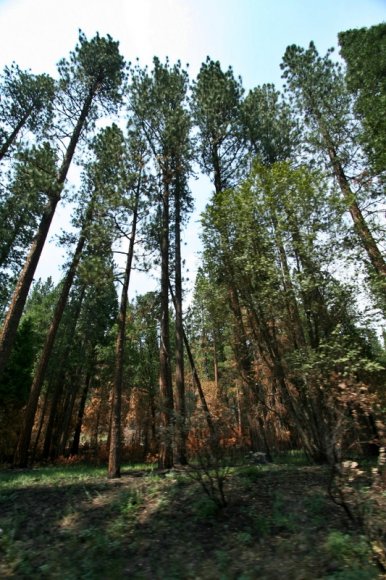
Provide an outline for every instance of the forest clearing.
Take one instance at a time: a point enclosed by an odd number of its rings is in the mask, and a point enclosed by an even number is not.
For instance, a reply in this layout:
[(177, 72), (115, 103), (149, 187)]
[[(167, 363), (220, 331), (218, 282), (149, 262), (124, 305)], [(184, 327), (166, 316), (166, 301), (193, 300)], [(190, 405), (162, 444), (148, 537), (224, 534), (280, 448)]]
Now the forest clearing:
[(153, 465), (124, 466), (120, 480), (106, 480), (104, 468), (90, 467), (81, 464), (20, 470), (13, 473), (0, 471), (0, 577), (21, 579), (60, 578), (64, 580), (88, 579), (177, 580), (183, 579), (212, 580), (253, 580), (258, 578), (269, 580), (305, 580), (321, 578), (366, 580), (383, 577), (372, 559), (370, 545), (364, 536), (346, 517), (343, 509), (333, 502), (327, 492), (329, 468), (307, 465), (301, 455), (295, 454), (282, 458), (287, 462), (260, 466), (246, 465), (229, 468), (225, 485), (227, 506), (220, 509), (181, 468), (162, 472)]

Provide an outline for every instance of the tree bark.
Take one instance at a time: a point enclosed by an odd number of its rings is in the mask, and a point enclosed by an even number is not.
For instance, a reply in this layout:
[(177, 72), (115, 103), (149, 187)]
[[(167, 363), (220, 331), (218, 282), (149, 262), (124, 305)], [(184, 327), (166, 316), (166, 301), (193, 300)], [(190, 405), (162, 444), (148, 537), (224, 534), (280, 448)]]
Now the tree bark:
[[(53, 317), (38, 364), (32, 384), (29, 400), (26, 407), (23, 431), (20, 440), (20, 450), (28, 450), (33, 427), (34, 419), (40, 394), (43, 384), (50, 357), (52, 353), (55, 341), (75, 276), (85, 242), (85, 237), (82, 232), (80, 237), (70, 266), (64, 279), (61, 292), (57, 303), (55, 309)], [(25, 453), (20, 451), (20, 455), (19, 459), (21, 464), (25, 463), (27, 460)]]
[(119, 314), (118, 319), (118, 330), (115, 348), (115, 371), (113, 388), (112, 407), (112, 415), (110, 437), (108, 471), (108, 478), (120, 478), (121, 441), (121, 410), (122, 394), (123, 372), (124, 354), (126, 335), (126, 322), (128, 298), (128, 294), (134, 251), (134, 247), (137, 227), (139, 202), (141, 183), (141, 177), (139, 177), (135, 198), (132, 221), (132, 226), (122, 288)]
[(182, 465), (187, 465), (186, 442), (186, 415), (185, 392), (184, 361), (183, 319), (182, 298), (182, 283), (181, 260), (181, 205), (180, 192), (176, 186), (175, 199), (175, 309), (176, 319), (175, 323), (176, 337), (175, 335), (176, 345), (175, 349), (176, 365), (175, 379), (176, 385), (176, 444), (177, 460)]
[(335, 176), (347, 205), (354, 224), (354, 228), (364, 249), (366, 252), (375, 271), (384, 281), (386, 274), (386, 263), (375, 241), (359, 207), (354, 193), (351, 188), (333, 141), (331, 138), (329, 130), (318, 111), (314, 108), (313, 113), (318, 124), (333, 170)]
[(170, 363), (169, 317), (169, 181), (168, 177), (164, 174), (164, 188), (162, 198), (162, 217), (160, 241), (161, 251), (161, 286), (160, 307), (161, 311), (160, 330), (160, 371), (159, 382), (161, 398), (161, 408), (160, 413), (161, 425), (159, 459), (159, 467), (162, 469), (170, 469), (173, 465), (173, 448), (172, 444), (173, 438), (173, 419), (174, 407), (172, 381)]
[(375, 271), (385, 280), (386, 274), (386, 263), (370, 230), (356, 201), (355, 196), (350, 186), (342, 165), (339, 160), (334, 146), (328, 145), (328, 152), (334, 172), (344, 197), (348, 204), (348, 208), (353, 221), (355, 230), (360, 240), (363, 247), (366, 252)]
[(8, 361), (14, 342), (19, 324), (33, 279), (34, 274), (40, 258), (56, 208), (60, 198), (59, 197), (52, 197), (48, 202), (44, 210), (38, 230), (33, 241), (29, 252), (15, 288), (11, 302), (3, 324), (2, 331), (0, 338), (0, 378)]
[(80, 385), (76, 380), (74, 375), (68, 390), (63, 407), (62, 414), (58, 422), (58, 428), (55, 437), (56, 445), (54, 444), (51, 455), (53, 459), (65, 455), (66, 448), (70, 433), (71, 422), (76, 398), (80, 389)]
[[(53, 429), (57, 414), (57, 410), (60, 399), (62, 395), (65, 379), (65, 372), (56, 383), (51, 403), (51, 408), (46, 429), (43, 451), (43, 459), (49, 458), (52, 441)], [(35, 376), (31, 391), (39, 385), (36, 385), (40, 379), (41, 382), (40, 391), (46, 374), (47, 366), (53, 347), (54, 341), (51, 341), (51, 349), (47, 349), (48, 343), (52, 329), (56, 335), (63, 312), (59, 313), (57, 329), (53, 328), (56, 313), (56, 309), (55, 311), (52, 324), (46, 339), (46, 343), (43, 350)], [(72, 316), (69, 327), (66, 331), (67, 335), (72, 338), (75, 332), (83, 301), (85, 291), (85, 287), (83, 284), (76, 306), (75, 311)], [(66, 345), (60, 357), (59, 364), (59, 369), (63, 368), (70, 354), (71, 348), (71, 343)], [(42, 362), (45, 350), (46, 352), (46, 364), (44, 369)], [(58, 299), (57, 308), (62, 301), (62, 295)], [(63, 286), (62, 293), (65, 290)]]
[(87, 398), (88, 393), (90, 386), (92, 374), (91, 369), (86, 376), (84, 387), (82, 392), (78, 410), (77, 419), (75, 427), (73, 441), (71, 446), (70, 455), (78, 455), (79, 451), (80, 439), (84, 414)]
[[(196, 386), (200, 400), (205, 416), (209, 432), (212, 438), (215, 436), (215, 428), (205, 397), (195, 363), (188, 339), (185, 332), (184, 328), (182, 327), (184, 344), (191, 368), (194, 382)], [(170, 284), (170, 290), (174, 306), (176, 306), (175, 298)]]

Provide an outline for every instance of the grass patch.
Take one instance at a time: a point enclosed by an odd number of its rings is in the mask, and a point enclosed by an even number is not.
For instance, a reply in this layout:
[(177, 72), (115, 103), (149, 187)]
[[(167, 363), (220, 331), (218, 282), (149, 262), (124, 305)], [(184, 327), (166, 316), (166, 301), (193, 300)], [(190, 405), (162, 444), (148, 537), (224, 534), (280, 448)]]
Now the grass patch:
[(191, 507), (195, 518), (198, 520), (204, 520), (209, 518), (213, 518), (215, 515), (219, 513), (219, 506), (210, 498), (204, 495), (202, 497), (198, 496), (192, 503)]
[(0, 491), (8, 489), (22, 488), (45, 485), (51, 486), (54, 485), (60, 485), (65, 482), (67, 484), (74, 482), (93, 480), (97, 477), (104, 477), (107, 468), (83, 465), (73, 465), (75, 466), (41, 467), (23, 470), (12, 469), (4, 471), (0, 471)]
[(305, 466), (313, 464), (302, 450), (289, 450), (289, 451), (277, 454), (273, 458), (273, 462), (278, 465), (295, 466)]
[[(167, 473), (141, 465), (123, 466), (121, 480), (106, 480), (106, 468), (78, 465), (44, 467), (23, 471), (11, 470), (0, 472), (0, 577), (8, 578), (81, 580), (130, 578), (134, 580), (159, 579), (244, 579), (280, 577), (291, 579), (321, 577), (350, 578), (355, 563), (365, 575), (369, 570), (369, 555), (364, 546), (356, 547), (350, 544), (342, 514), (334, 504), (328, 504), (323, 490), (329, 475), (322, 468), (295, 466), (243, 466), (229, 470), (227, 481), (228, 504), (222, 508), (204, 493), (200, 484), (178, 469)], [(336, 561), (336, 568), (331, 571), (330, 560)]]

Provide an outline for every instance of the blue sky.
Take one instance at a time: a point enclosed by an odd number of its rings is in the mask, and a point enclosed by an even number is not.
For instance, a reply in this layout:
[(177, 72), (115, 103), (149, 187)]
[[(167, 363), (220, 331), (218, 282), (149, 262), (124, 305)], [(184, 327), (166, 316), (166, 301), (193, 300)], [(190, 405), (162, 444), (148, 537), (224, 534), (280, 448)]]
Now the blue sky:
[[(143, 64), (150, 63), (154, 54), (163, 59), (167, 54), (172, 62), (178, 59), (189, 64), (192, 78), (197, 74), (200, 64), (208, 55), (220, 61), (225, 68), (232, 64), (235, 74), (241, 75), (245, 88), (249, 89), (260, 84), (271, 82), (281, 86), (280, 62), (288, 44), (307, 46), (312, 39), (322, 54), (331, 46), (337, 46), (337, 33), (344, 30), (376, 24), (386, 20), (386, 0), (67, 0), (63, 2), (52, 0), (0, 0), (0, 69), (15, 60), (22, 68), (29, 68), (35, 73), (46, 72), (55, 75), (56, 63), (74, 48), (80, 27), (90, 38), (97, 31), (102, 35), (109, 33), (113, 38), (120, 41), (121, 52), (128, 61), (138, 57)], [(210, 195), (211, 185), (201, 179), (192, 189), (197, 200), (195, 213), (192, 217), (187, 236), (186, 259), (194, 271), (198, 247), (198, 216)], [(61, 260), (61, 251), (51, 244), (39, 269), (39, 274), (44, 276), (55, 272), (56, 266)], [(53, 226), (54, 231), (66, 220), (66, 209), (62, 206)], [(138, 283), (140, 289), (146, 285), (143, 281)]]
[(29, 67), (35, 72), (49, 72), (54, 74), (56, 62), (73, 48), (77, 40), (77, 32), (80, 27), (89, 37), (98, 31), (102, 34), (108, 33), (121, 42), (121, 51), (129, 61), (138, 57), (149, 64), (154, 54), (162, 58), (168, 55), (172, 60), (181, 59), (182, 63), (189, 62), (193, 76), (207, 55), (220, 60), (224, 66), (232, 65), (236, 73), (241, 75), (247, 88), (265, 82), (280, 82), (279, 64), (288, 44), (306, 45), (313, 39), (321, 53), (337, 43), (337, 32), (347, 29), (375, 24), (386, 19), (386, 0), (67, 0), (63, 2), (52, 0), (0, 0), (0, 67), (15, 60), (23, 67)]

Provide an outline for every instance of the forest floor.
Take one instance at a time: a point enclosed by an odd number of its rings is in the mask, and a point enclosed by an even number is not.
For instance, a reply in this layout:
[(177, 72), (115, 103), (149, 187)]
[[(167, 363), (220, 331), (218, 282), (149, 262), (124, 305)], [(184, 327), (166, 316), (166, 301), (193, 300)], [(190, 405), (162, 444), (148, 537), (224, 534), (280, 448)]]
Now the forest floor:
[(332, 502), (327, 493), (329, 471), (321, 466), (273, 464), (268, 466), (246, 466), (229, 469), (225, 486), (228, 506), (220, 509), (205, 495), (200, 484), (178, 470), (160, 472), (148, 466), (124, 466), (120, 480), (106, 480), (106, 469), (80, 465), (60, 467), (41, 467), (28, 470), (0, 470), (0, 578), (40, 579), (47, 578), (69, 580), (83, 579), (220, 580), (312, 580), (323, 578), (347, 580), (380, 578), (371, 561), (370, 551), (365, 539), (351, 528), (342, 509)]

